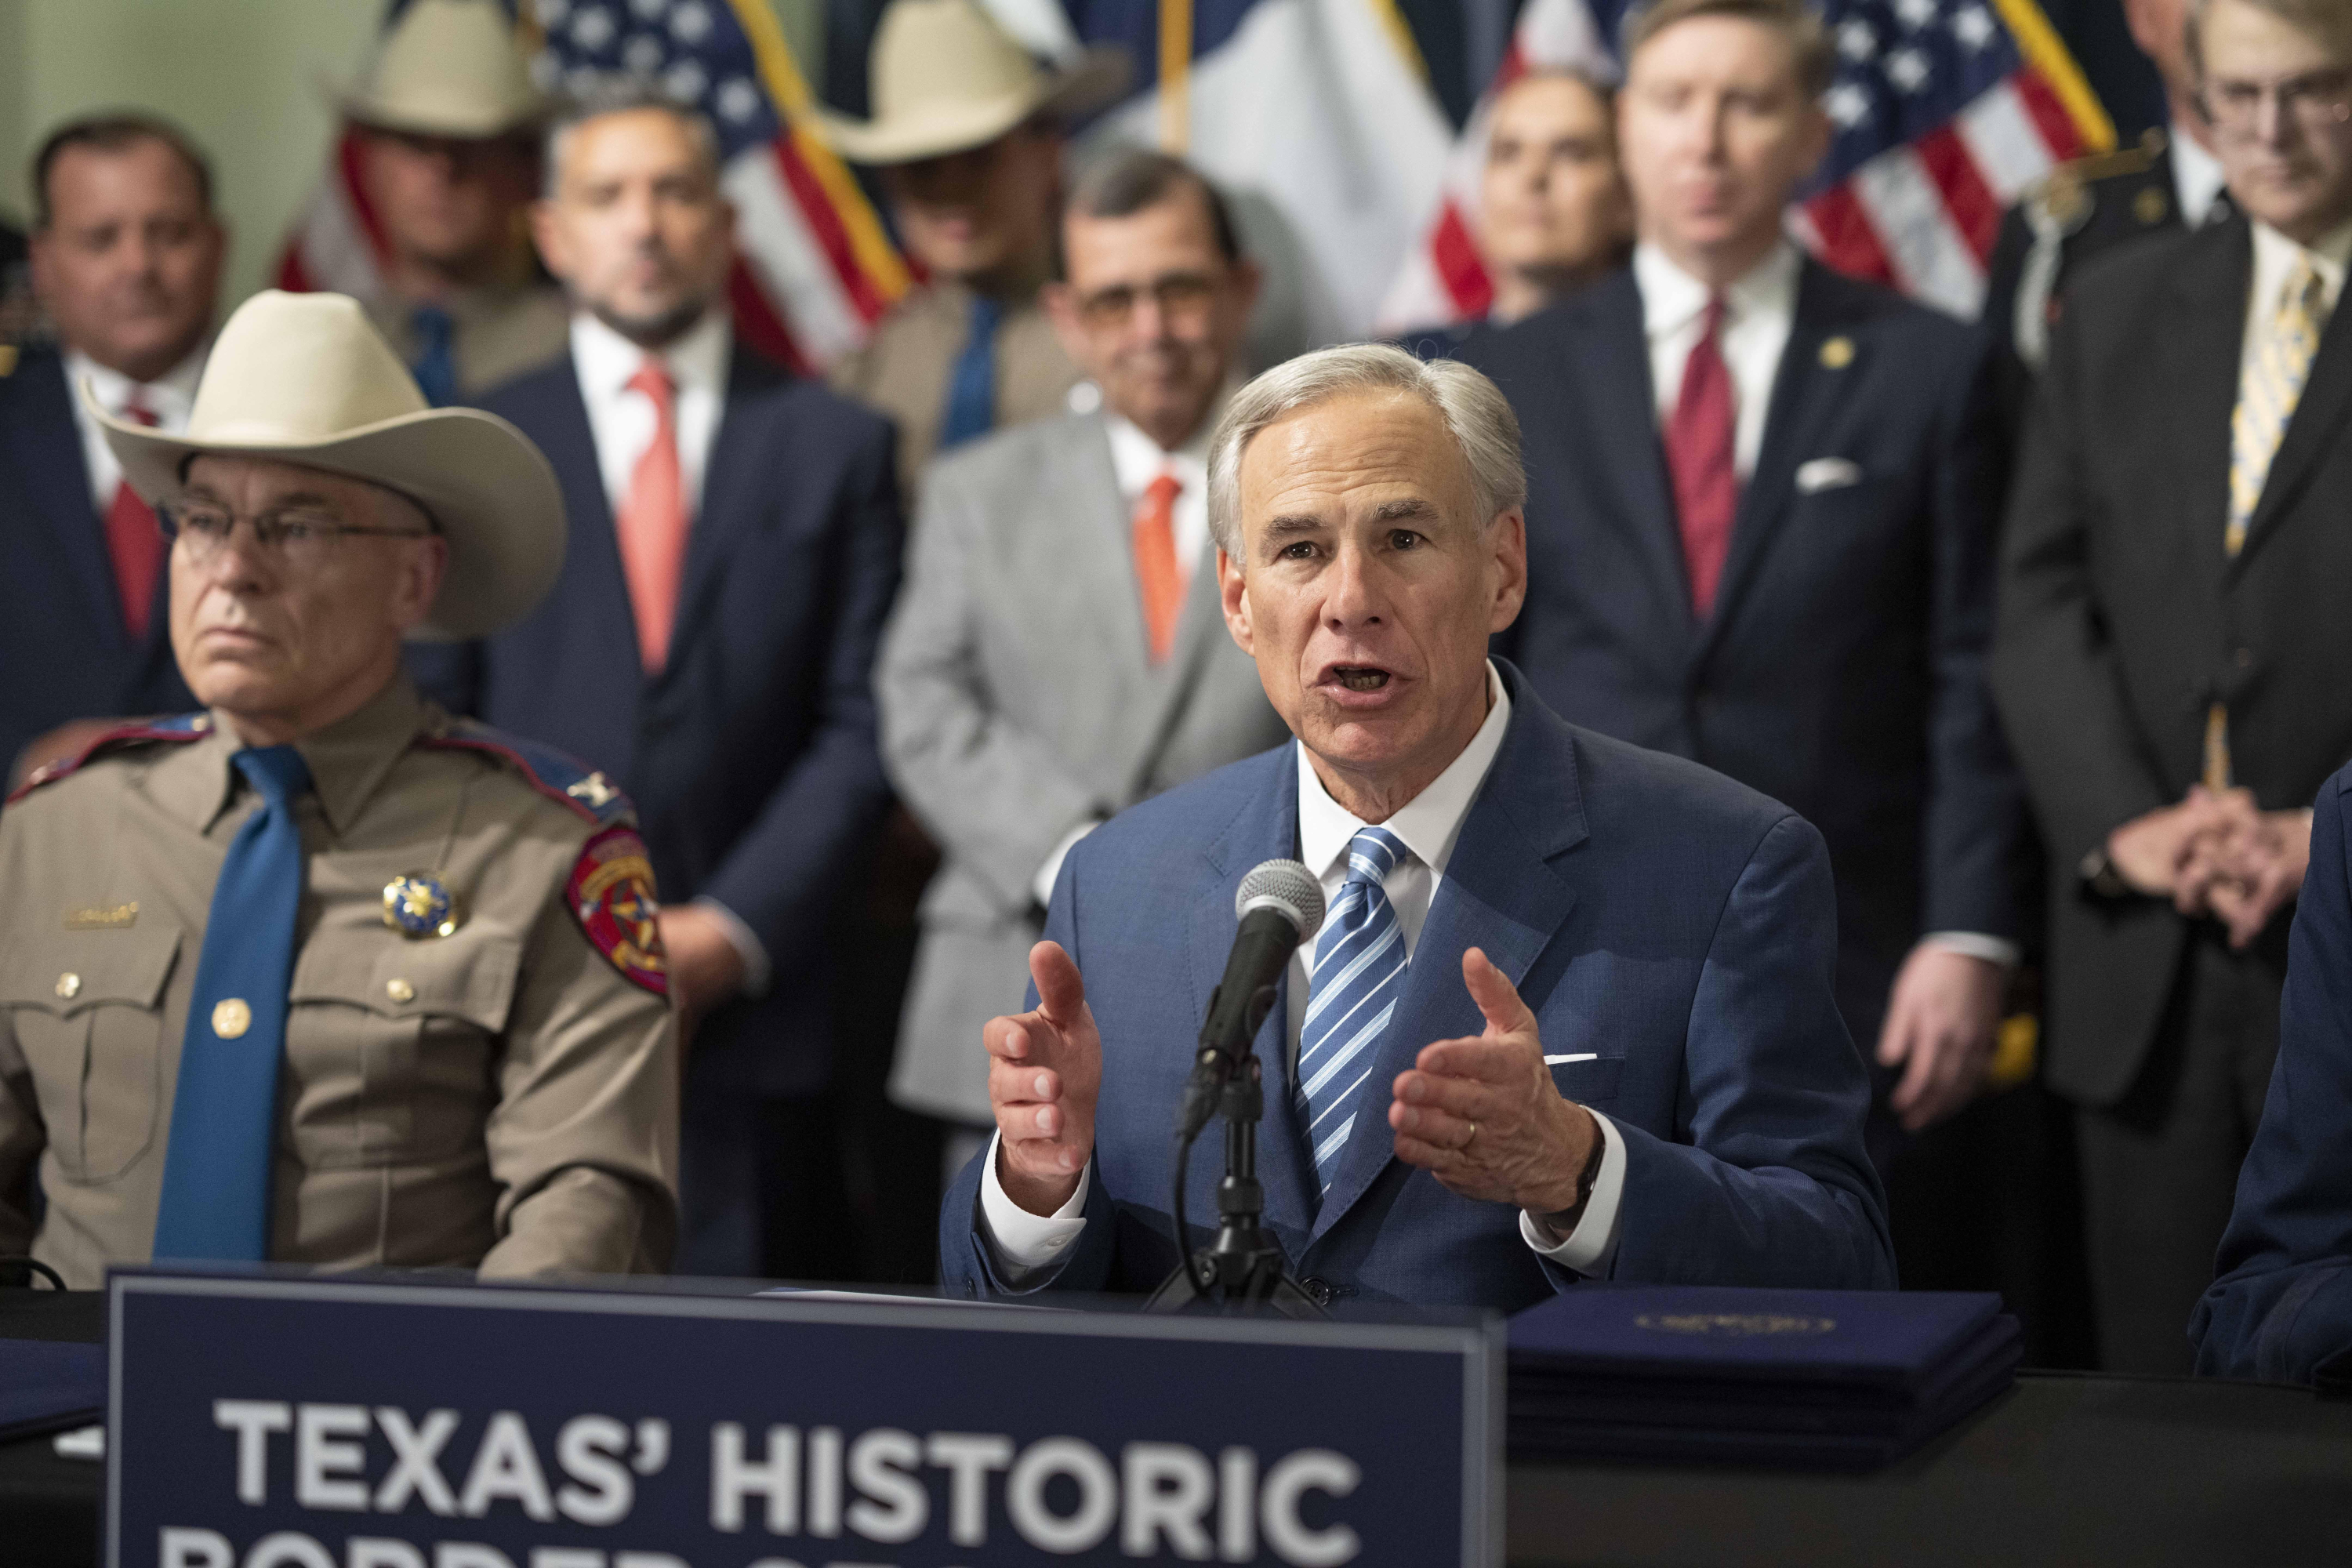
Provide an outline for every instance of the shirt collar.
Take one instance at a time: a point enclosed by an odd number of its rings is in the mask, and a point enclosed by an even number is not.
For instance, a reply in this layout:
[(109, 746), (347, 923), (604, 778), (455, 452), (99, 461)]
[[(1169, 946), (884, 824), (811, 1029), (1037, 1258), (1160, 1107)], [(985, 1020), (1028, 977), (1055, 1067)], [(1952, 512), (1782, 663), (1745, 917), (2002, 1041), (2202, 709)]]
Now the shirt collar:
[[(1383, 823), (1415, 857), (1442, 877), (1470, 809), (1501, 745), (1510, 720), (1511, 700), (1491, 661), (1486, 665), (1490, 709), (1482, 725), (1463, 751), (1432, 784)], [(1303, 742), (1295, 742), (1299, 779), (1299, 831), (1301, 857), (1310, 872), (1321, 879), (1339, 862), (1354, 835), (1367, 825), (1331, 798), (1314, 770)]]
[(695, 389), (714, 392), (722, 391), (731, 353), (731, 328), (724, 311), (710, 309), (682, 335), (661, 349), (649, 351), (625, 338), (590, 312), (577, 310), (571, 319), (570, 334), (576, 365), (583, 384), (601, 395), (619, 395), (649, 356), (662, 360), (680, 390)]
[(2309, 247), (2302, 246), (2259, 220), (2251, 223), (2254, 253), (2253, 279), (2255, 310), (2265, 312), (2276, 308), (2278, 292), (2284, 288), (2299, 262), (2307, 258), (2322, 277), (2326, 297), (2332, 302), (2340, 297), (2348, 264), (2352, 264), (2352, 219), (2318, 237)]
[(2203, 226), (2226, 182), (2219, 160), (2176, 124), (2170, 128), (2168, 138), (2176, 201), (2184, 221), (2192, 228)]
[[(310, 772), (315, 796), (331, 831), (346, 834), (427, 722), (430, 712), (404, 672), (355, 712), (295, 742)], [(202, 830), (207, 830), (237, 796), (243, 780), (232, 764), (235, 754), (245, 748), (226, 714), (215, 709), (210, 715), (206, 738), (177, 751), (156, 768), (149, 788), (162, 805)]]
[(202, 344), (156, 380), (141, 384), (117, 370), (102, 365), (78, 349), (66, 350), (65, 369), (78, 405), (79, 386), (87, 379), (101, 408), (118, 418), (134, 388), (142, 388), (149, 409), (166, 426), (184, 426), (191, 410), (209, 345)]
[(1108, 437), (1115, 475), (1122, 494), (1139, 497), (1161, 472), (1171, 472), (1188, 488), (1205, 484), (1208, 440), (1214, 425), (1214, 410), (1189, 442), (1173, 451), (1163, 449), (1153, 438), (1123, 416), (1106, 408), (1103, 415)]
[[(1668, 258), (1661, 249), (1646, 241), (1636, 246), (1633, 263), (1636, 282), (1643, 305), (1645, 334), (1654, 339), (1673, 334), (1700, 316), (1708, 301), (1708, 287)], [(1728, 315), (1735, 321), (1759, 314), (1792, 314), (1802, 260), (1793, 245), (1783, 238), (1756, 265), (1723, 290)]]

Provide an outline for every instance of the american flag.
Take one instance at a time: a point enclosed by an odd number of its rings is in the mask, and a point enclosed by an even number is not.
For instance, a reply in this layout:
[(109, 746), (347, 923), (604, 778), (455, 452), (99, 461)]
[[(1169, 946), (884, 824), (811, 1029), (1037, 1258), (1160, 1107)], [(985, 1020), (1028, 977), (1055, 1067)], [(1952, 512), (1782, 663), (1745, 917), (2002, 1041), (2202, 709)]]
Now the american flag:
[[(708, 116), (720, 139), (723, 187), (738, 211), (739, 258), (730, 287), (737, 330), (753, 347), (799, 370), (820, 370), (866, 342), (874, 323), (909, 286), (908, 269), (852, 174), (809, 129), (812, 96), (767, 0), (526, 0), (519, 22), (543, 89), (584, 97), (613, 79), (651, 85)], [(359, 181), (356, 141), (347, 130), (289, 237), (279, 268), (278, 286), (292, 289), (330, 289), (368, 300), (380, 293), (383, 235)]]
[[(1837, 76), (1823, 102), (1837, 133), (1830, 154), (1790, 215), (1790, 228), (1825, 263), (1967, 318), (1980, 309), (1988, 265), (2004, 209), (2056, 163), (2113, 145), (2114, 129), (2034, 0), (1827, 0), (1822, 11), (1837, 49)], [(1380, 313), (1387, 331), (1483, 315), (1493, 296), (1472, 237), (1494, 96), (1529, 68), (1578, 68), (1612, 81), (1621, 74), (1612, 46), (1629, 0), (1528, 0), (1496, 79), (1471, 117), (1449, 163), (1444, 195)]]

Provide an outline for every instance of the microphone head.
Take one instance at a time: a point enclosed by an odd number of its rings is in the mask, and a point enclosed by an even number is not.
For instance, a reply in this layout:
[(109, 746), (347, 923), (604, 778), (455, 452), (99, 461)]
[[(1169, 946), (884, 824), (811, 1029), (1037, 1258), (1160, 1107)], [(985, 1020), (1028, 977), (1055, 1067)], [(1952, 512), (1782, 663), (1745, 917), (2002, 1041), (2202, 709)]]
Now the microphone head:
[(1242, 881), (1236, 894), (1235, 910), (1237, 921), (1257, 909), (1276, 910), (1297, 928), (1302, 943), (1314, 938), (1325, 915), (1325, 901), (1319, 882), (1303, 863), (1293, 858), (1268, 859), (1253, 868)]

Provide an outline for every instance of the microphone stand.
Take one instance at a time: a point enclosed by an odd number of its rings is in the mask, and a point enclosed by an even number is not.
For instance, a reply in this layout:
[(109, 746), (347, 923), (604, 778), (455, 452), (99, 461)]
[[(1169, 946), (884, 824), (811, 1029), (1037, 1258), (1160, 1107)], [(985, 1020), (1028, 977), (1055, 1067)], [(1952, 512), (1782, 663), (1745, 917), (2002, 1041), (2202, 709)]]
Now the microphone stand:
[[(1275, 1001), (1276, 988), (1268, 984), (1251, 996), (1237, 1038), (1212, 1039), (1205, 1027), (1187, 1100), (1202, 1091), (1215, 1093), (1215, 1110), (1225, 1121), (1225, 1172), (1217, 1188), (1220, 1227), (1210, 1244), (1192, 1251), (1145, 1303), (1145, 1311), (1171, 1313), (1196, 1310), (1237, 1316), (1271, 1311), (1297, 1320), (1319, 1321), (1328, 1316), (1293, 1277), (1277, 1239), (1262, 1225), (1263, 1188), (1256, 1175), (1256, 1135), (1264, 1107), (1261, 1061), (1255, 1056), (1253, 1039)], [(1199, 1129), (1192, 1124), (1176, 1141), (1172, 1215), (1180, 1250), (1189, 1238), (1183, 1202), (1191, 1147)], [(1213, 993), (1209, 1016), (1218, 1014)]]

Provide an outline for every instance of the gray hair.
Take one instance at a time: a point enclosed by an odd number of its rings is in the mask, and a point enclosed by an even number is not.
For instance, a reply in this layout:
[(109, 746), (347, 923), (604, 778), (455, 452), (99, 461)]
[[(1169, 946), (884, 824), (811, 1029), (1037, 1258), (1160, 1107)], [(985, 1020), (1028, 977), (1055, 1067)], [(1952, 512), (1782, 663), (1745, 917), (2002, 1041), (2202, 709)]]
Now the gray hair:
[(715, 129), (706, 116), (647, 81), (627, 76), (606, 77), (565, 100), (545, 127), (541, 174), (543, 196), (551, 199), (557, 195), (563, 153), (572, 132), (583, 123), (611, 115), (636, 111), (654, 111), (668, 115), (687, 130), (715, 186), (721, 170), (720, 144)]
[(1471, 366), (1446, 358), (1424, 362), (1392, 345), (1359, 342), (1319, 350), (1297, 357), (1259, 374), (1236, 395), (1212, 436), (1208, 468), (1210, 529), (1218, 545), (1237, 563), (1242, 562), (1239, 467), (1248, 444), (1267, 426), (1297, 410), (1355, 392), (1392, 391), (1413, 396), (1439, 414), (1470, 472), (1476, 521), (1482, 528), (1503, 513), (1523, 507), (1528, 489), (1521, 454), (1520, 426), (1510, 404), (1493, 381)]

